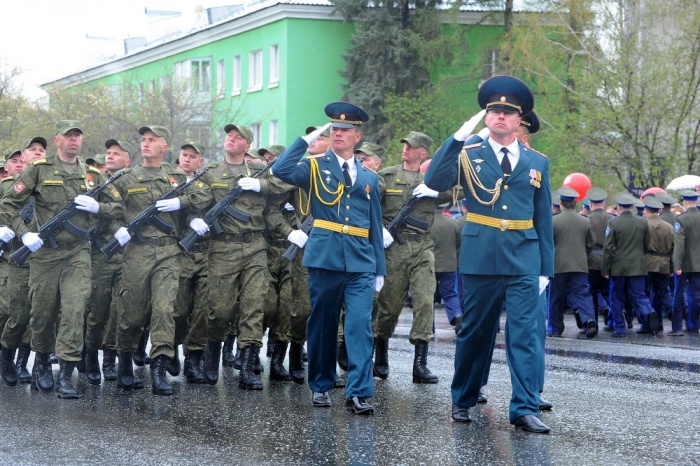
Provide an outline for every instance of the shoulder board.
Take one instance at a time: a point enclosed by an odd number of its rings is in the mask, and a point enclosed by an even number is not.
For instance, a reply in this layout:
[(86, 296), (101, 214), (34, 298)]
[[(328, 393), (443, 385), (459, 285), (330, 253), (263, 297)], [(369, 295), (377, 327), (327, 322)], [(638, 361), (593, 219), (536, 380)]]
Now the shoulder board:
[(320, 154), (304, 156), (302, 159), (313, 159), (320, 158), (325, 156), (325, 153)]
[(375, 174), (375, 175), (379, 176), (379, 173), (372, 169), (363, 165), (362, 164), (362, 169), (366, 171), (368, 171)]
[(219, 162), (210, 162), (206, 164), (205, 163), (204, 168), (216, 168), (219, 164)]
[(396, 173), (398, 170), (399, 166), (397, 165), (398, 166), (393, 166), (384, 168), (379, 171), (378, 174), (384, 175), (387, 174), (396, 174)]
[(42, 158), (37, 160), (32, 163), (34, 165), (48, 164), (48, 160), (46, 158)]
[(186, 177), (187, 175), (182, 171), (178, 169), (171, 169), (170, 168), (169, 173), (175, 175), (180, 175)]
[(5, 178), (1, 180), (0, 179), (0, 183), (11, 182), (9, 181), (14, 181), (15, 178), (11, 176), (9, 176)]
[(531, 151), (537, 154), (538, 154), (543, 157), (548, 158), (548, 156), (536, 150), (531, 148), (527, 148), (527, 150)]
[(97, 169), (91, 166), (88, 166), (88, 171), (98, 174), (101, 174), (101, 172)]
[(480, 147), (482, 144), (482, 142), (478, 142), (470, 145), (464, 146), (463, 149), (468, 149)]

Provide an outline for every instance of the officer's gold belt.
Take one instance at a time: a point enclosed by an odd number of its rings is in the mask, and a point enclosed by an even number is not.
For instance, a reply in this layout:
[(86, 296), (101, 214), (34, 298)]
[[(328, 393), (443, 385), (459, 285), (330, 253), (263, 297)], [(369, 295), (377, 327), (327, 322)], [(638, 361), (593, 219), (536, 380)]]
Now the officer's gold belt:
[(466, 216), (466, 221), (469, 222), (501, 229), (502, 231), (509, 230), (525, 230), (533, 228), (534, 224), (532, 219), (528, 220), (515, 220), (501, 219), (468, 212)]
[(368, 238), (369, 234), (369, 230), (364, 228), (357, 227), (341, 224), (320, 219), (314, 219), (313, 227), (324, 229), (340, 233)]

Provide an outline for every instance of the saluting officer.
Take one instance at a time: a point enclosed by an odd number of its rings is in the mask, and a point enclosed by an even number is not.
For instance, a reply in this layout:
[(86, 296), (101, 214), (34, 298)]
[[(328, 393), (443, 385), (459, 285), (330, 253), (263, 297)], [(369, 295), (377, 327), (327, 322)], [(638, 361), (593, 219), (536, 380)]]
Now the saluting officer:
[(337, 352), (337, 332), (341, 303), (345, 301), (346, 313), (344, 329), (349, 361), (346, 400), (347, 409), (357, 414), (371, 414), (375, 409), (366, 400), (373, 395), (371, 359), (373, 339), (371, 325), (371, 316), (374, 291), (381, 291), (386, 271), (382, 232), (379, 178), (374, 172), (358, 163), (352, 151), (362, 137), (361, 125), (370, 119), (363, 109), (347, 102), (335, 102), (326, 106), (325, 111), (330, 118), (332, 146), (324, 155), (299, 161), (309, 145), (326, 129), (327, 125), (297, 140), (280, 156), (275, 167), (275, 175), (286, 182), (302, 188), (307, 192), (309, 205), (303, 206), (302, 214), (310, 211), (315, 220), (309, 238), (303, 264), (308, 268), (310, 295), (312, 310), (308, 323), (308, 376), (314, 406), (330, 406), (329, 391), (335, 384)]
[(595, 243), (588, 255), (588, 277), (595, 315), (595, 321), (598, 322), (598, 316), (601, 312), (604, 323), (607, 323), (610, 304), (609, 301), (609, 280), (604, 278), (601, 274), (601, 267), (606, 228), (610, 219), (615, 216), (605, 211), (605, 202), (608, 196), (607, 192), (603, 189), (594, 187), (587, 191), (586, 196), (590, 202), (590, 212), (587, 216), (595, 234)]
[(697, 206), (699, 196), (697, 192), (686, 190), (680, 192), (686, 212), (676, 217), (675, 227), (673, 261), (673, 267), (675, 274), (675, 286), (673, 300), (672, 328), (674, 336), (683, 330), (683, 300), (686, 279), (690, 287), (691, 295), (686, 321), (686, 328), (688, 333), (698, 333), (700, 326), (700, 212)]
[(541, 365), (544, 359), (542, 342), (543, 320), (543, 302), (540, 297), (554, 273), (554, 256), (548, 158), (517, 141), (515, 134), (523, 116), (530, 113), (534, 105), (534, 99), (530, 90), (523, 82), (511, 76), (495, 76), (486, 81), (478, 91), (479, 105), (486, 110), (486, 124), (491, 134), (483, 142), (465, 146), (464, 142), (483, 116), (481, 112), (463, 125), (454, 135), (444, 142), (432, 161), (425, 178), (428, 188), (443, 192), (461, 181), (465, 193), (468, 210), (462, 236), (460, 267), (464, 285), (464, 312), (462, 329), (457, 338), (455, 373), (452, 384), (452, 419), (464, 423), (471, 420), (469, 409), (476, 405), (498, 323), (503, 303), (508, 311), (506, 326), (506, 344), (513, 391), (510, 407), (510, 422), (518, 428), (544, 434), (551, 429), (539, 420), (539, 400)]

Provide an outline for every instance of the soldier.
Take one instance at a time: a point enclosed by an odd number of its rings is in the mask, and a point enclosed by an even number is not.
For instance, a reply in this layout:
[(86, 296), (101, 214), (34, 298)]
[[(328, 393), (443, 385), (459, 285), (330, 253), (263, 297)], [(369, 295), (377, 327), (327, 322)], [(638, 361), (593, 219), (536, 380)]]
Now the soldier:
[(434, 221), (429, 234), (434, 244), (435, 272), (436, 279), (445, 308), (448, 319), (458, 335), (462, 322), (462, 312), (461, 303), (457, 291), (457, 283), (459, 279), (459, 275), (457, 271), (459, 251), (461, 243), (461, 231), (459, 222), (451, 217), (443, 214), (449, 206), (449, 203), (439, 205), (435, 214)]
[(623, 315), (623, 309), (627, 292), (635, 308), (639, 310), (639, 322), (647, 325), (651, 333), (656, 334), (659, 329), (659, 319), (658, 315), (651, 306), (644, 292), (644, 286), (647, 273), (645, 258), (645, 252), (649, 247), (650, 241), (649, 228), (647, 222), (635, 214), (634, 197), (625, 193), (619, 193), (614, 197), (621, 212), (619, 216), (610, 220), (607, 227), (601, 266), (601, 273), (604, 278), (610, 278), (610, 290), (612, 325), (614, 329), (612, 337), (624, 337), (626, 333), (625, 319)]
[(690, 289), (690, 297), (686, 321), (686, 328), (688, 333), (698, 333), (700, 326), (700, 213), (697, 206), (699, 193), (688, 190), (680, 191), (686, 212), (676, 217), (675, 227), (673, 257), (673, 267), (675, 275), (675, 283), (673, 300), (672, 331), (668, 335), (675, 336), (682, 334), (683, 324), (683, 298), (687, 279)]
[[(462, 234), (460, 266), (464, 287), (463, 327), (457, 338), (455, 373), (452, 384), (452, 420), (468, 423), (471, 419), (469, 410), (476, 404), (490, 357), (503, 303), (509, 313), (506, 325), (506, 346), (513, 389), (509, 417), (516, 428), (543, 434), (551, 429), (538, 419), (543, 355), (542, 335), (544, 328), (542, 294), (554, 272), (554, 263), (549, 166), (547, 158), (517, 141), (515, 134), (523, 116), (530, 113), (534, 105), (534, 99), (530, 90), (524, 83), (510, 76), (494, 76), (481, 85), (478, 95), (479, 104), (484, 110), (467, 122), (451, 137), (444, 142), (430, 164), (425, 180), (428, 188), (445, 191), (461, 181), (466, 196), (468, 211)], [(490, 136), (483, 142), (464, 146), (464, 142), (485, 114)]]
[(298, 162), (310, 143), (316, 140), (328, 125), (296, 140), (280, 157), (276, 164), (275, 174), (285, 182), (304, 188), (310, 200), (301, 213), (310, 212), (315, 219), (303, 265), (308, 268), (312, 312), (308, 320), (309, 366), (309, 385), (312, 391), (312, 405), (320, 407), (330, 406), (329, 390), (334, 386), (337, 356), (335, 347), (341, 302), (345, 301), (346, 311), (344, 331), (348, 354), (348, 381), (345, 394), (347, 409), (356, 414), (372, 414), (375, 408), (366, 399), (373, 396), (371, 360), (372, 340), (371, 316), (374, 291), (381, 291), (386, 271), (382, 235), (379, 177), (375, 173), (358, 163), (353, 153), (354, 146), (362, 139), (361, 125), (370, 119), (364, 110), (348, 102), (335, 102), (326, 106), (325, 112), (331, 119), (332, 148), (324, 154)]
[(591, 188), (587, 191), (586, 195), (590, 202), (591, 211), (588, 215), (589, 222), (593, 228), (595, 236), (595, 243), (588, 256), (588, 280), (592, 297), (595, 316), (595, 321), (598, 322), (599, 313), (602, 314), (604, 323), (608, 323), (609, 305), (609, 281), (601, 275), (601, 269), (603, 249), (605, 238), (605, 233), (610, 219), (615, 216), (605, 211), (605, 202), (608, 195), (606, 191), (600, 188)]
[[(119, 314), (117, 294), (122, 275), (123, 249), (119, 250), (111, 259), (107, 259), (100, 249), (101, 245), (107, 244), (113, 237), (108, 233), (112, 225), (103, 224), (97, 233), (97, 241), (92, 243), (92, 293), (88, 303), (85, 344), (89, 349), (86, 355), (86, 375), (88, 381), (99, 382), (99, 368), (97, 358), (97, 348), (103, 348), (102, 374), (105, 381), (117, 380), (116, 364), (117, 348), (117, 322)], [(119, 171), (129, 166), (136, 152), (129, 142), (110, 139), (104, 143), (107, 150), (105, 157), (105, 172), (103, 172), (103, 182), (109, 179)], [(135, 388), (143, 388), (143, 382), (135, 377)]]
[[(660, 218), (659, 214), (664, 205), (654, 196), (645, 196), (644, 201), (646, 208), (646, 216), (649, 227), (650, 239), (650, 244), (645, 256), (648, 275), (647, 294), (651, 298), (652, 305), (659, 317), (660, 326), (659, 331), (663, 331), (662, 316), (671, 312), (672, 306), (671, 298), (669, 294), (669, 278), (672, 273), (671, 260), (673, 249), (674, 234), (673, 227)], [(649, 333), (647, 325), (643, 325), (637, 333)]]
[(363, 142), (359, 148), (354, 150), (354, 153), (363, 165), (375, 172), (379, 172), (384, 154), (385, 148), (377, 144), (367, 142)]
[[(55, 388), (48, 356), (55, 349), (60, 365), (57, 383), (58, 397), (63, 398), (78, 398), (78, 394), (70, 381), (76, 362), (82, 358), (84, 316), (90, 289), (84, 282), (91, 278), (90, 247), (88, 241), (62, 229), (55, 236), (58, 248), (42, 247), (43, 241), (39, 235), (31, 230), (46, 223), (73, 201), (82, 212), (73, 216), (71, 220), (75, 225), (86, 230), (98, 220), (117, 220), (123, 217), (123, 206), (118, 202), (119, 198), (112, 190), (104, 190), (98, 200), (82, 194), (100, 183), (100, 172), (85, 165), (78, 156), (82, 145), (83, 132), (77, 121), (63, 120), (57, 123), (54, 139), (57, 148), (54, 156), (34, 161), (17, 179), (3, 197), (3, 217), (14, 223), (14, 228), (24, 245), (34, 253), (30, 260), (29, 296), (32, 311), (31, 324), (32, 333), (31, 346), (36, 352), (32, 381), (40, 391), (50, 391)], [(30, 225), (26, 226), (18, 214), (31, 195), (35, 195), (34, 219)]]
[[(224, 161), (211, 164), (207, 173), (202, 179), (206, 186), (207, 201), (206, 206), (212, 206), (223, 198), (227, 192), (237, 186), (242, 189), (242, 193), (233, 206), (250, 216), (250, 220), (246, 221), (226, 215), (220, 221), (223, 232), (210, 235), (208, 267), (209, 285), (209, 307), (207, 315), (207, 326), (208, 340), (204, 356), (204, 376), (209, 384), (217, 384), (221, 358), (221, 346), (227, 335), (228, 326), (233, 320), (233, 313), (237, 300), (240, 311), (238, 330), (238, 344), (242, 357), (238, 388), (250, 390), (262, 390), (262, 383), (253, 372), (262, 342), (263, 333), (264, 297), (268, 290), (265, 269), (267, 265), (267, 245), (262, 234), (263, 230), (277, 231), (282, 221), (279, 212), (271, 203), (270, 193), (279, 194), (282, 190), (268, 174), (260, 178), (252, 177), (256, 172), (264, 168), (264, 164), (245, 162), (244, 155), (253, 141), (253, 135), (248, 127), (229, 123), (224, 129), (226, 136), (224, 146), (226, 156)], [(208, 225), (200, 218), (194, 218), (190, 224), (199, 235), (208, 230)]]
[(675, 225), (676, 220), (676, 216), (671, 209), (672, 205), (677, 202), (676, 201), (675, 197), (669, 194), (665, 193), (658, 193), (653, 195), (662, 203), (663, 207), (662, 211), (659, 213), (659, 217), (671, 225)]
[(187, 182), (184, 172), (160, 165), (170, 139), (170, 130), (157, 124), (140, 127), (143, 165), (124, 169), (124, 175), (114, 183), (124, 203), (128, 221), (154, 203), (158, 210), (160, 219), (174, 228), (171, 232), (165, 232), (149, 223), (142, 229), (143, 243), (133, 240), (127, 227), (120, 227), (113, 236), (124, 247), (123, 270), (129, 270), (122, 277), (118, 294), (120, 315), (118, 320), (117, 343), (119, 349), (118, 382), (119, 387), (128, 390), (135, 388), (132, 355), (137, 348), (143, 330), (150, 319), (151, 325), (151, 366), (152, 392), (157, 395), (172, 395), (173, 388), (166, 378), (165, 371), (175, 353), (174, 348), (175, 334), (174, 307), (178, 289), (180, 250), (177, 244), (178, 236), (182, 231), (187, 209), (201, 209), (205, 197), (194, 190), (169, 199), (158, 199), (178, 185)]
[(433, 299), (436, 286), (435, 272), (434, 244), (428, 233), (435, 217), (435, 211), (439, 202), (449, 200), (449, 193), (438, 200), (440, 193), (429, 188), (423, 182), (424, 175), (420, 170), (420, 165), (427, 157), (433, 141), (427, 134), (412, 131), (403, 139), (402, 164), (384, 169), (379, 172), (381, 179), (382, 216), (384, 224), (388, 225), (412, 196), (421, 197), (410, 215), (428, 225), (425, 230), (407, 223), (399, 230), (405, 241), (402, 245), (396, 242), (385, 228), (383, 232), (387, 271), (387, 280), (378, 297), (378, 310), (373, 322), (376, 349), (373, 370), (375, 376), (385, 380), (389, 376), (388, 341), (394, 331), (410, 285), (413, 307), (413, 321), (408, 339), (414, 346), (413, 383), (437, 383), (439, 378), (427, 368), (428, 345), (433, 336), (433, 324), (434, 316)]
[(93, 157), (88, 157), (85, 162), (87, 165), (97, 169), (103, 174), (106, 170), (106, 154), (98, 154)]
[(568, 304), (575, 307), (580, 316), (580, 321), (588, 339), (594, 338), (598, 332), (598, 326), (594, 314), (592, 300), (589, 291), (587, 253), (595, 246), (595, 236), (592, 226), (587, 218), (578, 214), (574, 210), (579, 193), (568, 187), (558, 188), (562, 212), (553, 217), (554, 245), (555, 249), (555, 275), (550, 284), (550, 291), (548, 307), (548, 331), (551, 336), (561, 336), (564, 329), (564, 312)]

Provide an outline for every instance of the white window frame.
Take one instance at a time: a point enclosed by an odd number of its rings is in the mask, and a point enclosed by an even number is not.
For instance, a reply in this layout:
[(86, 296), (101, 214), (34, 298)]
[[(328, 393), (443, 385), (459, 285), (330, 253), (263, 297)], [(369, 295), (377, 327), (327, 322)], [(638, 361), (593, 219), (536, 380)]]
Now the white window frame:
[(223, 59), (217, 62), (217, 98), (223, 98), (225, 91), (226, 80), (225, 79), (225, 63)]
[(269, 125), (269, 130), (268, 145), (274, 145), (278, 144), (278, 131), (279, 127), (278, 120), (270, 120)]
[(254, 92), (262, 90), (263, 82), (263, 64), (262, 60), (263, 58), (261, 48), (253, 51), (249, 52), (248, 72), (248, 85), (247, 92)]
[(274, 44), (270, 46), (269, 69), (269, 81), (268, 88), (273, 88), (279, 86), (280, 75), (279, 58), (279, 44)]
[[(201, 58), (190, 59), (181, 61), (174, 64), (174, 75), (177, 83), (182, 83), (186, 81), (190, 82), (192, 87), (189, 89), (195, 93), (206, 93), (211, 92), (212, 80), (211, 57), (203, 57)], [(192, 75), (192, 70), (196, 63), (199, 64), (198, 69), (198, 75), (196, 81)], [(209, 65), (206, 67), (201, 65), (205, 63)], [(208, 72), (203, 71), (208, 68)]]
[(260, 123), (255, 123), (248, 126), (251, 131), (253, 135), (253, 141), (251, 144), (251, 149), (256, 148), (256, 149), (262, 147), (260, 146), (261, 136), (261, 127)]
[(242, 83), (241, 76), (241, 55), (237, 55), (233, 57), (232, 64), (232, 95), (236, 96), (241, 94)]

